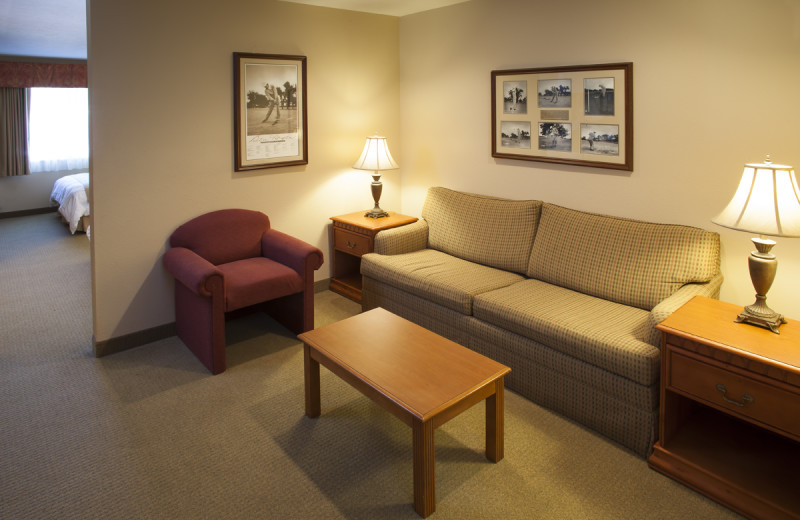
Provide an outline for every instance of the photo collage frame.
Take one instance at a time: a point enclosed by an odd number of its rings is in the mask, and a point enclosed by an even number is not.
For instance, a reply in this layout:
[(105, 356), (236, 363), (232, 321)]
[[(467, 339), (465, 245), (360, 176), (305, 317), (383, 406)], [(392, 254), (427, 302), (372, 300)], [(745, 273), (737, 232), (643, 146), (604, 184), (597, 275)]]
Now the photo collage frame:
[(633, 132), (632, 63), (609, 64), (492, 71), (492, 157), (580, 165), (633, 171)]

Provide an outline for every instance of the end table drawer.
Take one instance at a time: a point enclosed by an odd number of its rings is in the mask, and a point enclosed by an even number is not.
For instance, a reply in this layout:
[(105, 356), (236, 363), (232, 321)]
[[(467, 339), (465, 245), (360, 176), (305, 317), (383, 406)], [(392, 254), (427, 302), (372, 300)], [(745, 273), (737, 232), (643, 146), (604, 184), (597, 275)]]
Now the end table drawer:
[(739, 416), (766, 424), (795, 436), (800, 436), (800, 401), (796, 395), (776, 387), (743, 376), (670, 350), (670, 367), (667, 384), (672, 388), (685, 392)]
[(359, 257), (372, 251), (371, 239), (368, 237), (340, 229), (334, 229), (334, 247), (337, 249)]

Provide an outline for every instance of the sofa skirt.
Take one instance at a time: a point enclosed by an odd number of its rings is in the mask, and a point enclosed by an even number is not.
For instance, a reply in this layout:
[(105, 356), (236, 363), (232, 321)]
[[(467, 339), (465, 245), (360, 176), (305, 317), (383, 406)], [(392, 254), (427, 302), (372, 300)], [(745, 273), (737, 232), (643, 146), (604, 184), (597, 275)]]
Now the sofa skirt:
[(505, 378), (507, 387), (534, 402), (580, 423), (629, 449), (639, 456), (648, 457), (657, 438), (659, 412), (658, 408), (659, 390), (658, 384), (647, 387), (603, 370), (529, 339), (474, 319), (470, 323), (468, 348), (510, 367), (511, 371)]
[(657, 438), (659, 385), (645, 386), (572, 357), (537, 342), (416, 296), (368, 277), (363, 276), (362, 307), (364, 311), (380, 307), (510, 367), (512, 371), (505, 378), (507, 388), (540, 405), (586, 426), (642, 457), (648, 457)]

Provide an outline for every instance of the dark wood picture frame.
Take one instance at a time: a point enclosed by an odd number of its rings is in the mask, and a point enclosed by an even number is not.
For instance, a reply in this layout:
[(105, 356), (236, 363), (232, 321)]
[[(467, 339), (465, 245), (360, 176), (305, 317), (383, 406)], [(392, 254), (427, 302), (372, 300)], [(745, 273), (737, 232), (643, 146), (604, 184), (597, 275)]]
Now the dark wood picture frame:
[(307, 100), (306, 75), (306, 56), (242, 53), (234, 53), (234, 142), (235, 171), (242, 171), (304, 164), (308, 163)]
[(545, 162), (633, 171), (633, 64), (629, 62), (618, 63), (505, 70), (491, 71), (491, 138), (492, 156), (498, 158)]

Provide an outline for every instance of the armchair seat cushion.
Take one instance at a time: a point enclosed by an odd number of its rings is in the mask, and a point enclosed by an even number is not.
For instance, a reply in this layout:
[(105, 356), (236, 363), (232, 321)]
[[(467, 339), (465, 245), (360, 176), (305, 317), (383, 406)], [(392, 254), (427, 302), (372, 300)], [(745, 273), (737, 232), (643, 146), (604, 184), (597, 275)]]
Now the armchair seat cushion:
[(304, 284), (302, 277), (291, 268), (267, 258), (261, 257), (255, 257), (219, 265), (216, 267), (223, 273), (225, 280), (225, 311), (228, 312), (266, 301), (297, 293), (303, 292)]

